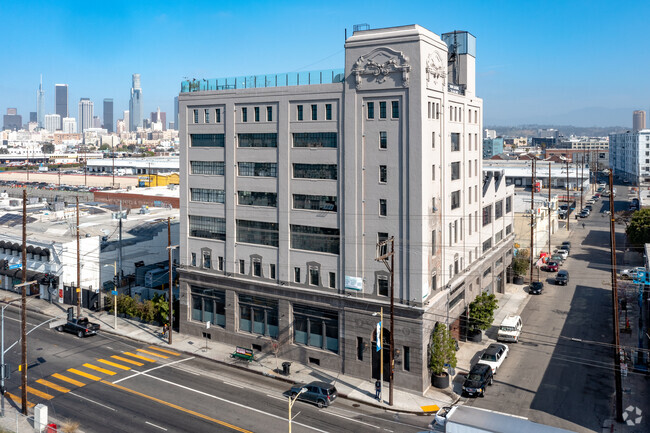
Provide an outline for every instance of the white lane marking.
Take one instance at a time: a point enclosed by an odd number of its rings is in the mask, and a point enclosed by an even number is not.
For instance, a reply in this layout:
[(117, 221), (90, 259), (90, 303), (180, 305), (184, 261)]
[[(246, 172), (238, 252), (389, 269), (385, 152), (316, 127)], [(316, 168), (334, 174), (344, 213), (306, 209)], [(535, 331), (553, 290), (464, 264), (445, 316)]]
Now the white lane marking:
[(231, 382), (226, 381), (222, 381), (224, 384), (235, 387), (240, 388), (244, 388), (244, 387), (238, 384), (235, 384)]
[(134, 377), (142, 374), (143, 375), (151, 371), (161, 368), (182, 362), (188, 361), (189, 360), (194, 359), (194, 357), (190, 357), (188, 358), (175, 361), (165, 364), (163, 364), (141, 372), (136, 372), (136, 373), (126, 377), (118, 380), (112, 383), (116, 384), (123, 381)]
[(188, 373), (193, 375), (200, 376), (202, 374), (192, 370), (192, 369), (179, 366), (172, 366), (174, 369)]
[(389, 422), (398, 424), (417, 429), (421, 427), (419, 426), (399, 421), (393, 419), (383, 418), (369, 414), (360, 414), (360, 413), (344, 409), (338, 406), (335, 411), (348, 413), (352, 415), (362, 415), (367, 418), (372, 418), (384, 422)]
[[(168, 384), (173, 385), (186, 390), (227, 403), (243, 408), (247, 410), (259, 413), (274, 418), (284, 421), (286, 421), (285, 417), (276, 415), (268, 412), (263, 411), (247, 405), (242, 404), (198, 390), (167, 380), (154, 376), (147, 374), (143, 371), (142, 375)], [(328, 432), (302, 423), (292, 422), (292, 424), (299, 425), (303, 427), (307, 428), (323, 433), (330, 433)]]
[(330, 410), (325, 412), (326, 411), (321, 410), (320, 412), (322, 413), (326, 413), (330, 415), (346, 419), (352, 421), (369, 426), (374, 428), (379, 429), (380, 427), (361, 421), (339, 414), (336, 413)]
[(152, 426), (162, 430), (165, 431), (167, 431), (167, 429), (163, 427), (157, 425), (147, 421), (145, 423)]
[(279, 396), (268, 394), (266, 394), (266, 396), (272, 398), (283, 401), (284, 402), (288, 401), (287, 400), (287, 399), (279, 397)]
[(97, 405), (101, 406), (105, 408), (113, 411), (117, 411), (117, 409), (107, 406), (103, 404), (90, 399), (86, 397), (80, 395), (74, 392), (70, 392), (67, 394), (70, 394), (82, 399), (86, 400)]
[(393, 433), (393, 430), (390, 430), (386, 428), (384, 428), (384, 430), (389, 432)]

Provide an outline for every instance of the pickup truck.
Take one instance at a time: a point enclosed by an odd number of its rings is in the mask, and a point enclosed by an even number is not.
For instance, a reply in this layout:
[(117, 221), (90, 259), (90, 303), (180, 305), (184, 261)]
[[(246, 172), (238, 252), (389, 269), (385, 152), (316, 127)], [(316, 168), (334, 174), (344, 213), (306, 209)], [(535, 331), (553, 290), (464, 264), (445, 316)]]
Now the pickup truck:
[(65, 324), (59, 325), (56, 327), (57, 331), (62, 332), (64, 331), (75, 334), (80, 338), (91, 335), (96, 335), (100, 328), (101, 325), (89, 322), (88, 318), (82, 317), (80, 318), (67, 320)]

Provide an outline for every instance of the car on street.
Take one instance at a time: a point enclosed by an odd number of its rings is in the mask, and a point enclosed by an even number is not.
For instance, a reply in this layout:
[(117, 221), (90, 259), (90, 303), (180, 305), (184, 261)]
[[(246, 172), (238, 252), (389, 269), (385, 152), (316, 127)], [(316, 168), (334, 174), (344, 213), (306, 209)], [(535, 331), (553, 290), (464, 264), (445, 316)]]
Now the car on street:
[(555, 279), (555, 283), (558, 285), (567, 285), (569, 281), (569, 274), (567, 270), (560, 270), (556, 276)]
[(462, 393), (469, 396), (484, 396), (486, 388), (493, 383), (493, 374), (492, 369), (489, 365), (483, 364), (475, 364), (471, 369), (467, 376), (467, 377), (462, 386)]
[(532, 282), (529, 287), (529, 294), (542, 294), (544, 287), (543, 282)]
[(564, 256), (556, 253), (551, 256), (551, 260), (556, 263), (561, 264), (563, 263), (565, 259)]
[(635, 268), (631, 268), (625, 269), (620, 272), (620, 278), (627, 279), (635, 279), (637, 276), (639, 271), (645, 271), (645, 267), (637, 267)]
[(562, 258), (562, 260), (566, 260), (568, 256), (569, 252), (565, 249), (559, 248), (560, 249), (556, 250), (555, 255), (560, 255)]
[(549, 272), (557, 272), (559, 267), (559, 265), (558, 263), (553, 261), (548, 261), (544, 267), (544, 271), (545, 270)]
[(587, 209), (590, 213), (593, 209), (592, 205), (587, 205), (586, 204), (585, 209)]
[(562, 244), (562, 246), (568, 246), (568, 250), (570, 251), (571, 243), (570, 241), (563, 241)]
[(589, 208), (585, 207), (584, 207), (581, 212), (586, 212), (587, 214), (587, 216), (589, 216), (591, 211), (590, 210)]
[[(335, 386), (324, 382), (316, 381), (308, 384), (297, 384), (290, 389), (290, 395), (294, 398), (304, 401), (314, 403), (320, 408), (328, 407), (337, 398), (338, 394)], [(303, 392), (300, 391), (304, 388)]]
[(583, 210), (576, 216), (579, 218), (587, 218), (589, 215), (588, 211), (584, 210)]
[(75, 334), (80, 338), (88, 336), (97, 334), (100, 329), (100, 325), (95, 323), (89, 322), (88, 318), (82, 317), (77, 319), (73, 318), (69, 320), (67, 320), (65, 324), (59, 325), (56, 328), (57, 331), (62, 332), (67, 332)]
[(492, 343), (486, 348), (479, 359), (478, 364), (484, 364), (490, 366), (494, 375), (496, 374), (498, 369), (506, 358), (508, 354), (508, 346), (504, 344), (498, 343)]
[(570, 245), (564, 244), (563, 244), (557, 249), (559, 250), (566, 251), (568, 255), (570, 252)]

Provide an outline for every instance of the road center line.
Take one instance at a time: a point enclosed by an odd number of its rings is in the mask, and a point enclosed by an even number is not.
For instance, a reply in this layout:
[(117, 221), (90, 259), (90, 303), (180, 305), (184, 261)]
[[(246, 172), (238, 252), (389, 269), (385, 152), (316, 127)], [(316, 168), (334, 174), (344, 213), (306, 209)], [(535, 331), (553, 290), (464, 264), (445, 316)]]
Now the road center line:
[(167, 429), (163, 427), (157, 425), (147, 421), (145, 423), (152, 426), (162, 430), (165, 431), (167, 431)]
[(346, 419), (352, 421), (369, 426), (378, 429), (380, 429), (380, 427), (361, 421), (339, 414), (336, 413), (332, 411), (321, 411), (323, 410), (319, 411), (322, 413), (326, 413), (330, 415)]
[(90, 402), (105, 408), (113, 411), (117, 411), (117, 409), (107, 406), (103, 404), (90, 399), (86, 397), (80, 395), (74, 392), (70, 392), (67, 394), (70, 394), (82, 399), (86, 400)]
[[(173, 382), (144, 373), (140, 373), (145, 376), (168, 384), (173, 385), (186, 390), (194, 392), (204, 396), (209, 397), (227, 403), (243, 408), (247, 410), (259, 413), (274, 418), (286, 421), (286, 418), (267, 412), (257, 409), (253, 407), (242, 404), (214, 395)], [(329, 433), (325, 431), (302, 423), (292, 422), (292, 424), (299, 425), (303, 427), (307, 428), (323, 433)]]
[(146, 373), (150, 372), (157, 369), (187, 361), (193, 359), (194, 359), (194, 357), (190, 357), (188, 358), (179, 360), (164, 364), (152, 368), (144, 371), (142, 372), (137, 372), (131, 375), (113, 382), (112, 383), (116, 384), (128, 379), (130, 379), (139, 375), (146, 375)]

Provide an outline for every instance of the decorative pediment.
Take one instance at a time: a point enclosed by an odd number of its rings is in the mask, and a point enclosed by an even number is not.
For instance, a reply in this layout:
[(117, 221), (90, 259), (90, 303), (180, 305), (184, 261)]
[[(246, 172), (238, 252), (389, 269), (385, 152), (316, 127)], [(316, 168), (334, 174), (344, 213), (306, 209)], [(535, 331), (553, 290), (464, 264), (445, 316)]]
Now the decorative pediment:
[(409, 74), (411, 67), (408, 63), (408, 58), (402, 52), (396, 51), (386, 47), (380, 47), (367, 54), (360, 57), (355, 63), (351, 71), (355, 76), (356, 89), (359, 90), (361, 86), (363, 76), (369, 75), (375, 77), (376, 83), (383, 83), (390, 74), (401, 73), (402, 79), (402, 87), (409, 87)]
[(444, 86), (445, 75), (444, 64), (439, 54), (437, 53), (432, 53), (427, 57), (425, 70), (427, 83), (432, 80), (434, 84), (438, 84), (438, 79), (442, 79), (442, 83)]

